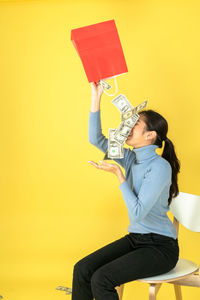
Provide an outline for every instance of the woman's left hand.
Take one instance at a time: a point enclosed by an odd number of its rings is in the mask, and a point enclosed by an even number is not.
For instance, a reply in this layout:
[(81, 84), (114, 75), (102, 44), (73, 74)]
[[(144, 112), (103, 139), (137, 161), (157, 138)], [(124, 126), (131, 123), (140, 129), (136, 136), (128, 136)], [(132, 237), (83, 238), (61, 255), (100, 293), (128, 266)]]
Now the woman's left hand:
[(112, 163), (108, 163), (104, 161), (100, 161), (101, 164), (99, 164), (93, 161), (88, 161), (89, 163), (98, 169), (110, 172), (115, 174), (116, 176), (117, 174), (117, 172), (121, 171), (120, 167), (117, 165)]
[(112, 163), (108, 163), (104, 161), (100, 161), (101, 164), (99, 164), (93, 161), (88, 161), (89, 163), (98, 169), (113, 173), (114, 174), (117, 176), (120, 181), (120, 183), (125, 181), (125, 179), (123, 173), (121, 169), (118, 165)]

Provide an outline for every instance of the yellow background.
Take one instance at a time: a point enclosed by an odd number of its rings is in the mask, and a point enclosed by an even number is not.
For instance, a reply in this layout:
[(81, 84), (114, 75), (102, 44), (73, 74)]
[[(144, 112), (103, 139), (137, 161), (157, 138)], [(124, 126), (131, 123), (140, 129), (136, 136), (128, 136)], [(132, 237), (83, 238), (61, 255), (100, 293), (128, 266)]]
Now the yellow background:
[[(66, 299), (66, 293), (54, 290), (58, 285), (71, 286), (73, 266), (77, 260), (127, 233), (128, 220), (127, 211), (120, 192), (118, 180), (114, 175), (98, 171), (88, 164), (88, 160), (99, 161), (104, 155), (88, 142), (88, 115), (90, 107), (91, 88), (87, 81), (80, 59), (70, 39), (71, 29), (108, 20), (115, 19), (129, 71), (127, 74), (118, 77), (119, 92), (125, 94), (134, 106), (149, 98), (148, 108), (156, 109), (169, 121), (169, 136), (175, 144), (176, 152), (181, 162), (181, 172), (179, 178), (180, 191), (200, 195), (199, 174), (200, 161), (199, 120), (199, 87), (200, 51), (199, 34), (200, 30), (199, 11), (199, 1), (168, 0), (164, 1), (106, 1), (100, 0), (70, 1), (0, 1), (0, 32), (1, 40), (0, 55), (1, 75), (0, 102), (1, 153), (0, 158), (0, 195), (1, 199), (0, 224), (0, 294), (7, 299), (23, 300), (40, 299)], [(200, 263), (200, 237), (198, 233), (193, 233), (181, 226), (179, 238), (180, 256)], [(116, 128), (120, 121), (120, 114), (111, 102), (112, 98), (102, 95), (102, 121), (103, 131), (107, 136), (108, 128)], [(133, 282), (125, 286), (124, 300), (139, 299), (148, 299), (148, 284)], [(158, 299), (173, 299), (174, 295), (172, 285), (166, 284), (159, 290)], [(184, 299), (200, 299), (200, 289), (183, 286)]]

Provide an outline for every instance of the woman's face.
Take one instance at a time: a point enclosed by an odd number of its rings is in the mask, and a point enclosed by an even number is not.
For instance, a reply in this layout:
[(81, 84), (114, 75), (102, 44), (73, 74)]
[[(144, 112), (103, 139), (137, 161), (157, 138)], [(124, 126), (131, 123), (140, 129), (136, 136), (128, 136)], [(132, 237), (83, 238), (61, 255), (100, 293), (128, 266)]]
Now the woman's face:
[(146, 123), (144, 122), (144, 118), (141, 114), (140, 117), (133, 128), (132, 129), (126, 141), (126, 144), (135, 148), (137, 148), (145, 146), (153, 143), (153, 137), (155, 137), (155, 132), (153, 131), (147, 131), (146, 128)]

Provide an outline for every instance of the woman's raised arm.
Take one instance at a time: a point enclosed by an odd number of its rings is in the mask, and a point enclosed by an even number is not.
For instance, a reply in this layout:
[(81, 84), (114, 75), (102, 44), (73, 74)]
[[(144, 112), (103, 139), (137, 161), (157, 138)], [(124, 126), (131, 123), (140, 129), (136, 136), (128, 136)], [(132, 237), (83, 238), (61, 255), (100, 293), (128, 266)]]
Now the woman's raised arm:
[[(108, 140), (102, 133), (101, 123), (100, 110), (101, 97), (103, 93), (103, 87), (99, 84), (93, 83), (92, 81), (91, 86), (92, 89), (91, 106), (89, 118), (89, 142), (95, 146), (100, 150), (105, 153), (107, 151), (108, 145)], [(120, 159), (113, 159), (118, 163), (124, 168), (126, 167), (126, 162), (128, 158), (132, 153), (129, 149), (123, 148), (124, 154), (124, 158)]]
[(102, 133), (101, 125), (100, 112), (100, 107), (101, 97), (103, 93), (103, 88), (100, 84), (92, 82), (91, 85), (92, 94), (91, 99), (91, 106), (89, 118), (89, 142), (105, 153), (107, 150), (108, 144), (108, 140)]
[(100, 110), (100, 106), (101, 98), (103, 92), (103, 88), (100, 84), (92, 82), (91, 85), (92, 92), (91, 103), (91, 107), (90, 111), (93, 112), (99, 111)]

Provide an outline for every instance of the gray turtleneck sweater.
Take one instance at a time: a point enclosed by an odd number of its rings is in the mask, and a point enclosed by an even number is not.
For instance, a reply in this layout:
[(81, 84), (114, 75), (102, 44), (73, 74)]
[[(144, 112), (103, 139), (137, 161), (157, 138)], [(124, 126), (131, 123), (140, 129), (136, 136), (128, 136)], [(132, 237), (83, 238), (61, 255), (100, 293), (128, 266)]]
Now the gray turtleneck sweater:
[[(155, 149), (159, 147), (155, 145), (148, 145), (143, 147), (134, 149), (132, 150), (124, 148), (124, 159), (116, 159), (114, 160), (125, 169), (125, 175), (126, 181), (119, 185), (123, 198), (127, 207), (130, 223), (128, 228), (128, 232), (145, 233), (151, 233), (151, 232), (171, 237), (175, 239), (177, 238), (177, 233), (173, 224), (167, 215), (169, 208), (168, 203), (170, 184), (171, 186), (171, 176), (172, 172), (171, 167), (167, 160), (166, 160), (156, 153)], [(90, 112), (89, 119), (89, 141), (99, 149), (105, 153), (107, 151), (108, 143), (108, 139), (102, 134), (100, 114), (100, 110), (96, 112)]]

